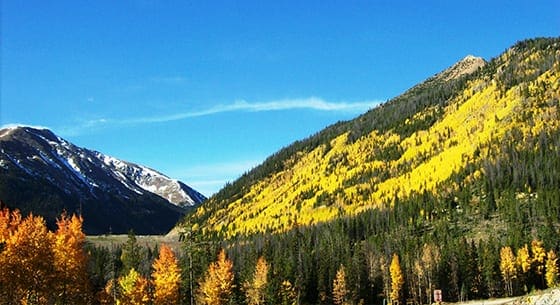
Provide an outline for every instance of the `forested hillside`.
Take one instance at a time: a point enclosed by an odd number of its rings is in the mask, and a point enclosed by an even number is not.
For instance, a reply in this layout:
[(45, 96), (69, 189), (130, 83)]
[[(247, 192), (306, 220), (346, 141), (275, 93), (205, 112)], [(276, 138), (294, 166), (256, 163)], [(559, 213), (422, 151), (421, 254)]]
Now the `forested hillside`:
[[(440, 201), (452, 202), (453, 207), (471, 216), (481, 212), (487, 217), (497, 208), (497, 201), (508, 201), (509, 197), (533, 198), (537, 193), (556, 189), (559, 184), (559, 104), (559, 39), (536, 39), (520, 42), (473, 73), (450, 77), (449, 73), (453, 68), (431, 78), (400, 96), (374, 109), (352, 121), (336, 124), (303, 141), (295, 143), (272, 156), (261, 165), (226, 187), (188, 219), (208, 232), (218, 232), (228, 237), (259, 232), (283, 232), (292, 228), (296, 222), (301, 225), (315, 224), (345, 216), (354, 216), (372, 209), (380, 211), (394, 207), (398, 209), (417, 205), (418, 198), (433, 197)], [(432, 203), (425, 203), (408, 216), (412, 222), (421, 223), (442, 211)], [(542, 215), (556, 215), (551, 210)]]
[[(524, 40), (469, 74), (458, 75), (447, 70), (352, 121), (338, 123), (306, 139), (283, 149), (215, 195), (184, 222), (187, 249), (195, 266), (209, 264), (207, 257), (215, 255), (219, 247), (224, 247), (232, 259), (236, 274), (245, 280), (262, 254), (271, 264), (270, 303), (281, 303), (283, 285), (289, 282), (300, 304), (339, 304), (333, 294), (341, 267), (345, 269), (346, 302), (379, 302), (383, 299), (423, 303), (432, 302), (433, 289), (442, 289), (444, 300), (451, 301), (522, 294), (533, 289), (547, 287), (546, 270), (557, 273), (556, 254), (560, 248), (560, 78), (560, 38)], [(194, 274), (203, 277), (205, 267), (194, 267)], [(396, 257), (400, 269), (391, 267)]]

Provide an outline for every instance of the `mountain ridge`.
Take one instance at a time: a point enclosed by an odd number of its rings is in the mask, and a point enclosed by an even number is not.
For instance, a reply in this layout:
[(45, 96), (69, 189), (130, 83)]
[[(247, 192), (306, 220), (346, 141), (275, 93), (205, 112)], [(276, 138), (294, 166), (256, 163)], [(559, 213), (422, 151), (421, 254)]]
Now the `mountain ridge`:
[[(351, 216), (369, 209), (383, 209), (427, 192), (445, 196), (453, 196), (465, 185), (476, 187), (502, 177), (495, 174), (494, 164), (501, 161), (491, 156), (509, 148), (501, 146), (505, 139), (535, 145), (532, 139), (538, 137), (555, 139), (558, 126), (558, 75), (560, 55), (558, 38), (521, 41), (487, 63), (477, 57), (469, 56), (391, 100), (350, 121), (337, 123), (304, 140), (298, 141), (274, 154), (261, 164), (221, 190), (185, 221), (202, 230), (230, 236), (267, 232), (282, 232), (298, 225), (318, 224), (345, 215)], [(488, 202), (490, 185), (476, 195)], [(473, 197), (463, 204), (476, 205), (479, 199)], [(537, 127), (527, 128), (528, 117)], [(521, 184), (518, 192), (530, 192), (531, 188), (525, 190)], [(521, 180), (526, 178), (514, 168), (512, 172), (522, 176)]]
[[(51, 130), (20, 126), (0, 129), (0, 176), (2, 180), (0, 191), (0, 196), (8, 205), (12, 204), (26, 212), (45, 215), (48, 221), (52, 223), (55, 212), (48, 210), (49, 203), (59, 214), (63, 208), (69, 212), (83, 212), (84, 207), (87, 211), (85, 227), (88, 233), (125, 232), (132, 228), (139, 233), (163, 233), (170, 229), (176, 220), (189, 209), (205, 200), (204, 196), (181, 182), (170, 178), (152, 169), (105, 155), (101, 153), (76, 146), (56, 135)], [(117, 215), (113, 215), (111, 225), (104, 222), (105, 229), (99, 228), (92, 219), (99, 221), (104, 217), (92, 216), (97, 212), (86, 205), (91, 202), (97, 202), (101, 205), (112, 205), (115, 210), (129, 210), (128, 214), (134, 218), (134, 214), (141, 215), (135, 225), (127, 224), (119, 225)], [(148, 220), (147, 216), (151, 213), (157, 213), (158, 209), (162, 217), (162, 226), (147, 224), (140, 224), (139, 219)], [(45, 190), (34, 194), (26, 192), (20, 188), (35, 184), (37, 188), (51, 189), (55, 200), (51, 204)], [(128, 201), (143, 202), (136, 207)]]

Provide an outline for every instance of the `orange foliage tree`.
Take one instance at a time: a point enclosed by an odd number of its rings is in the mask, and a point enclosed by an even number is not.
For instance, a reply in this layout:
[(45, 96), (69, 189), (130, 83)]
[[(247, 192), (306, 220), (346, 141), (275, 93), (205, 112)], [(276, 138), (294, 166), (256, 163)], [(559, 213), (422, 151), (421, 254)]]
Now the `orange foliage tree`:
[(346, 276), (345, 269), (342, 264), (339, 268), (333, 281), (333, 303), (336, 305), (343, 305), (347, 304), (347, 299), (349, 291), (346, 284)]
[(179, 268), (177, 258), (169, 246), (163, 244), (160, 249), (158, 258), (154, 262), (152, 266), (154, 270), (152, 274), (154, 289), (154, 304), (168, 305), (177, 304), (179, 301), (179, 290), (181, 273), (181, 269)]
[(197, 295), (197, 304), (214, 305), (222, 305), (228, 303), (234, 287), (234, 280), (233, 265), (232, 261), (227, 258), (224, 250), (222, 249), (218, 255), (217, 261), (210, 264), (205, 276), (200, 283)]
[(141, 275), (133, 268), (131, 268), (127, 275), (123, 276), (118, 279), (118, 288), (120, 292), (117, 298), (117, 305), (144, 305), (149, 304), (150, 299), (149, 294), (149, 284), (148, 280)]
[(21, 221), (21, 217), (18, 211), (11, 212), (3, 210), (0, 217), (1, 232), (3, 247), (0, 263), (0, 304), (30, 304), (46, 304), (52, 301), (52, 291), (54, 280), (54, 255), (51, 247), (53, 236), (48, 232), (44, 218), (30, 215)]
[(0, 213), (0, 280), (0, 304), (88, 304), (91, 299), (90, 291), (88, 286), (87, 265), (87, 257), (83, 249), (85, 237), (82, 231), (82, 219), (76, 216), (68, 217), (65, 213), (57, 222), (58, 228), (55, 233), (49, 232), (42, 217), (30, 215), (23, 219), (18, 209), (12, 212), (4, 208)]
[(251, 281), (245, 282), (244, 287), (247, 303), (249, 305), (260, 305), (265, 303), (265, 294), (268, 282), (268, 276), (269, 266), (265, 258), (261, 256), (257, 261), (254, 273)]
[(54, 242), (53, 246), (54, 258), (54, 265), (56, 273), (55, 291), (59, 303), (64, 304), (79, 304), (87, 302), (89, 294), (89, 284), (87, 270), (88, 258), (84, 250), (85, 235), (82, 231), (83, 218), (74, 215), (70, 217), (63, 213), (61, 217), (57, 220), (57, 230), (54, 234)]

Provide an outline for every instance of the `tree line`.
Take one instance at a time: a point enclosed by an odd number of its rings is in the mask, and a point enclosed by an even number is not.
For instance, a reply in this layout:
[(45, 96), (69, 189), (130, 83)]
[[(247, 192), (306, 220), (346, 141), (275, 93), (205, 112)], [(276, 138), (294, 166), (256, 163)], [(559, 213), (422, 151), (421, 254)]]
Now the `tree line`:
[(57, 229), (53, 232), (48, 230), (44, 218), (30, 214), (24, 219), (18, 210), (11, 211), (7, 208), (0, 210), (0, 303), (8, 305), (17, 304), (180, 304), (179, 293), (181, 270), (174, 252), (167, 245), (161, 245), (157, 256), (151, 263), (151, 277), (146, 277), (135, 270), (133, 260), (144, 259), (139, 254), (140, 249), (136, 244), (124, 251), (120, 259), (123, 264), (119, 271), (120, 276), (106, 274), (109, 278), (101, 289), (95, 286), (95, 269), (100, 267), (91, 252), (86, 249), (85, 235), (82, 230), (83, 219), (75, 215), (71, 216), (64, 214), (57, 219)]
[(299, 227), (282, 235), (261, 235), (250, 240), (220, 241), (205, 241), (187, 231), (178, 257), (169, 246), (163, 244), (154, 248), (141, 247), (132, 232), (125, 244), (115, 249), (87, 246), (81, 227), (83, 221), (80, 217), (63, 215), (58, 219), (56, 232), (47, 231), (43, 218), (31, 215), (23, 218), (19, 212), (2, 209), (0, 213), (0, 301), (4, 304), (234, 304), (380, 304), (385, 300), (393, 304), (429, 304), (433, 302), (433, 289), (442, 289), (444, 301), (453, 301), (524, 294), (531, 290), (559, 286), (557, 247), (547, 249), (542, 241), (536, 239), (517, 247), (502, 245), (495, 239), (472, 241), (462, 238), (443, 243), (434, 242), (449, 228), (434, 231), (434, 239), (424, 238), (417, 239), (400, 236), (395, 232), (398, 243), (377, 240), (375, 235), (359, 241), (355, 238), (361, 235), (350, 223), (342, 221), (318, 227)]

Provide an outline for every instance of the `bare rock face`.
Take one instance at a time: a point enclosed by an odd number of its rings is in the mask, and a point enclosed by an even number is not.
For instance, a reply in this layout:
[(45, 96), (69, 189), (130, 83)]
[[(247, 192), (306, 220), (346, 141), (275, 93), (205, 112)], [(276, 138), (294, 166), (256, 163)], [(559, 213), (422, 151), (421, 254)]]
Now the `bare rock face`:
[(463, 75), (470, 74), (474, 72), (485, 65), (486, 65), (486, 61), (483, 58), (470, 55), (467, 55), (466, 57), (459, 61), (449, 68), (437, 75), (436, 77), (442, 80), (447, 81), (458, 78)]
[(170, 178), (150, 168), (117, 159), (98, 152), (79, 147), (57, 136), (49, 130), (29, 127), (14, 127), (0, 130), (0, 197), (8, 206), (43, 216), (51, 223), (62, 210), (84, 214), (84, 230), (89, 233), (122, 233), (132, 229), (141, 234), (163, 233), (169, 230), (187, 209), (195, 207), (206, 199), (203, 195), (181, 182)]

